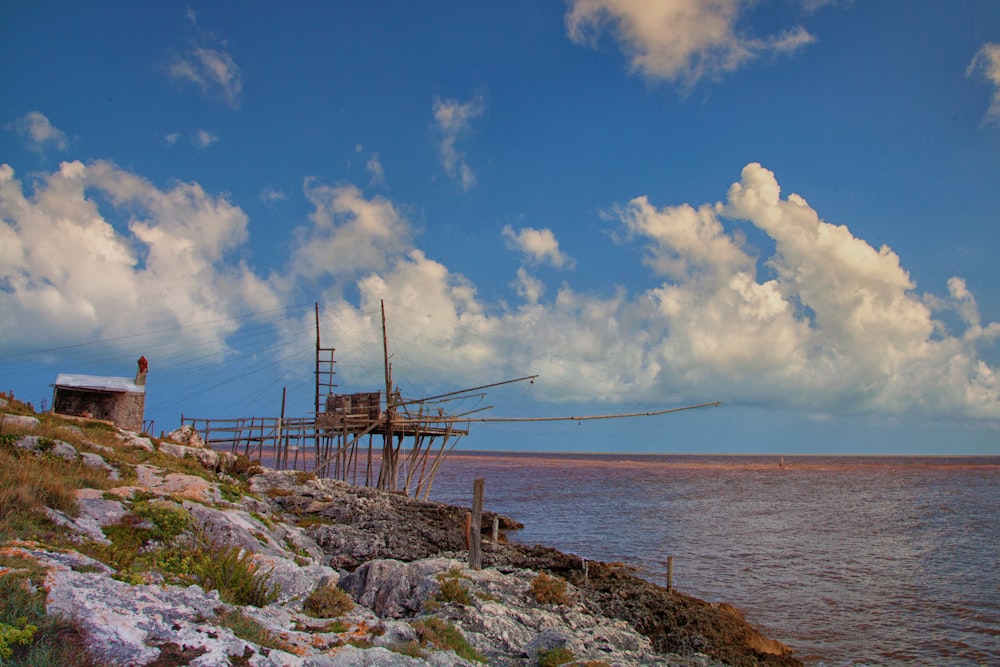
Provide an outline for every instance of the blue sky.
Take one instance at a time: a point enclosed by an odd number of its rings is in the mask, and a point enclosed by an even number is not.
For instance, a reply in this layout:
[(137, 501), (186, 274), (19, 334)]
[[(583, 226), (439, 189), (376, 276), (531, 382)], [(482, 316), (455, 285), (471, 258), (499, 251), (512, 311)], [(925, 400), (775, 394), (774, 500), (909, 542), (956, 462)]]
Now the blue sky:
[(375, 390), (383, 383), (379, 302), (385, 300), (395, 383), (407, 397), (425, 396), (531, 374), (539, 377), (448, 406), (454, 413), (491, 406), (496, 417), (626, 413), (716, 400), (723, 408), (599, 424), (479, 424), (461, 446), (470, 449), (696, 452), (1000, 454), (1000, 230), (1000, 5), (994, 2), (661, 1), (188, 3), (15, 2), (0, 6), (0, 383), (40, 408), (58, 372), (131, 375), (140, 353), (150, 360), (147, 411), (157, 431), (176, 427), (181, 413), (204, 418), (277, 414), (285, 386), (290, 414), (307, 414), (313, 403), (314, 302), (320, 303), (323, 344), (337, 347), (338, 381), (344, 392)]

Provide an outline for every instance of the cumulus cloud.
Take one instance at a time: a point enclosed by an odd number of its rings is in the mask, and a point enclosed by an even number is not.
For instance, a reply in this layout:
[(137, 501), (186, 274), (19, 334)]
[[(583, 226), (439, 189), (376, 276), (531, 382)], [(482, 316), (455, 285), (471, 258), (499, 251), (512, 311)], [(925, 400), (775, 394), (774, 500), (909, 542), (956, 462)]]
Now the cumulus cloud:
[(574, 43), (596, 45), (603, 32), (610, 28), (628, 58), (631, 70), (655, 79), (678, 81), (691, 86), (703, 77), (712, 77), (734, 70), (763, 55), (792, 52), (815, 40), (803, 27), (797, 26), (777, 35), (765, 38), (748, 37), (736, 29), (743, 10), (753, 4), (739, 0), (661, 0), (657, 2), (642, 0), (570, 0), (570, 7), (565, 17), (567, 34)]
[[(190, 182), (163, 189), (107, 162), (68, 162), (26, 187), (5, 164), (0, 169), (0, 344), (7, 350), (36, 345), (39, 330), (66, 342), (186, 325), (174, 343), (225, 354), (227, 338), (239, 330), (238, 312), (276, 307), (298, 288), (321, 289), (323, 328), (337, 342), (340, 380), (351, 386), (371, 386), (381, 372), (378, 305), (384, 299), (389, 309), (394, 371), (399, 382), (429, 393), (538, 372), (534, 397), (550, 401), (657, 402), (721, 400), (734, 405), (760, 405), (827, 415), (870, 413), (1000, 421), (1000, 373), (981, 358), (980, 349), (1000, 337), (1000, 323), (983, 321), (973, 293), (961, 277), (950, 278), (943, 294), (922, 293), (891, 247), (875, 248), (845, 226), (825, 221), (800, 194), (783, 194), (775, 175), (757, 163), (747, 165), (719, 203), (658, 205), (641, 195), (613, 210), (625, 242), (641, 246), (651, 279), (645, 290), (593, 294), (563, 284), (552, 288), (520, 267), (513, 281), (516, 303), (486, 301), (471, 281), (417, 247), (409, 220), (390, 199), (364, 196), (357, 187), (306, 180), (303, 191), (314, 210), (297, 231), (285, 273), (263, 279), (236, 257), (249, 238), (249, 220), (240, 208)], [(509, 228), (504, 235), (540, 262), (561, 256), (553, 235)], [(285, 332), (284, 344), (299, 351), (312, 344), (311, 316)], [(774, 241), (769, 257), (747, 244), (743, 228), (749, 224)], [(215, 322), (204, 330), (188, 325)]]
[(1000, 43), (987, 43), (982, 46), (968, 66), (966, 74), (970, 76), (978, 72), (982, 74), (986, 80), (992, 84), (994, 89), (986, 116), (988, 120), (1000, 123)]
[[(897, 415), (918, 412), (925, 416), (1000, 419), (1000, 375), (979, 356), (979, 346), (993, 343), (1000, 332), (999, 323), (982, 324), (972, 293), (960, 277), (949, 280), (946, 296), (920, 294), (897, 254), (887, 247), (875, 248), (843, 226), (827, 222), (798, 194), (783, 196), (775, 175), (758, 164), (749, 164), (719, 203), (657, 207), (640, 196), (615, 211), (629, 241), (643, 246), (647, 264), (659, 281), (635, 295), (620, 289), (610, 296), (581, 293), (564, 284), (547, 300), (546, 285), (520, 268), (513, 284), (522, 302), (501, 307), (483, 302), (470, 282), (413, 248), (397, 247), (398, 253), (357, 280), (358, 304), (338, 296), (329, 302), (326, 320), (344, 348), (368, 348), (371, 357), (358, 361), (358, 368), (379, 368), (371, 339), (380, 298), (392, 304), (390, 317), (401, 334), (394, 344), (394, 365), (417, 377), (432, 377), (447, 369), (451, 386), (487, 377), (540, 373), (535, 397), (553, 401), (589, 400), (634, 401), (723, 400), (730, 404), (763, 405), (817, 414), (872, 413)], [(759, 249), (747, 247), (740, 226), (751, 224), (774, 240), (774, 254), (761, 258)], [(946, 310), (959, 314), (959, 330), (950, 330), (941, 317)]]
[(41, 154), (45, 149), (50, 147), (60, 151), (67, 151), (69, 143), (64, 132), (52, 125), (48, 118), (42, 113), (38, 111), (30, 111), (22, 117), (7, 124), (7, 129), (19, 135), (30, 149)]
[(186, 15), (194, 32), (191, 46), (182, 52), (173, 53), (165, 69), (169, 77), (178, 81), (194, 83), (208, 97), (220, 100), (235, 109), (239, 107), (241, 101), (243, 82), (242, 72), (230, 54), (224, 49), (225, 43), (209, 32), (199, 28), (196, 15), (190, 9)]
[(327, 186), (310, 178), (305, 180), (304, 193), (314, 208), (309, 224), (298, 229), (292, 255), (293, 273), (311, 280), (332, 276), (340, 279), (357, 275), (360, 270), (383, 270), (392, 258), (405, 253), (410, 247), (410, 228), (408, 222), (389, 200), (379, 197), (367, 200), (356, 186)]
[(515, 231), (510, 225), (506, 225), (502, 231), (503, 236), (507, 239), (509, 246), (521, 252), (532, 262), (536, 264), (548, 263), (557, 268), (573, 268), (574, 262), (572, 258), (560, 251), (558, 242), (550, 229), (536, 229), (528, 227)]
[[(193, 346), (207, 353), (225, 354), (227, 336), (238, 329), (238, 312), (276, 306), (275, 292), (243, 263), (233, 261), (230, 253), (247, 240), (247, 215), (224, 198), (211, 196), (195, 183), (179, 183), (163, 191), (142, 178), (106, 162), (65, 162), (53, 173), (41, 175), (32, 187), (26, 188), (8, 165), (0, 166), (0, 305), (6, 315), (0, 325), (0, 341), (7, 350), (35, 346), (41, 338), (52, 343), (114, 337), (178, 326), (186, 327), (170, 345)], [(122, 229), (111, 221), (125, 211), (131, 215)], [(196, 325), (209, 322), (213, 326), (199, 329)]]
[(476, 174), (466, 162), (464, 153), (457, 148), (457, 141), (469, 132), (472, 120), (482, 116), (485, 110), (485, 104), (483, 98), (478, 96), (464, 103), (454, 100), (435, 99), (433, 103), (433, 114), (442, 138), (439, 149), (443, 167), (448, 175), (457, 180), (465, 191), (476, 185)]

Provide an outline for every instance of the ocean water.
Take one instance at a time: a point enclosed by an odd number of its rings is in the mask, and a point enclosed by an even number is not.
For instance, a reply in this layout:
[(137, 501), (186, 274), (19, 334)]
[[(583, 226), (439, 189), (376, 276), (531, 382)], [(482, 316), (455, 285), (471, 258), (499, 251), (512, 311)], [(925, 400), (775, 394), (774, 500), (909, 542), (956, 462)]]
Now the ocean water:
[(814, 667), (878, 665), (1000, 665), (1000, 457), (965, 458), (839, 457), (785, 457), (782, 469), (778, 457), (659, 455), (578, 455), (453, 452), (439, 473), (430, 498), (469, 507), (474, 478), (485, 478), (485, 507), (522, 521), (526, 528), (509, 534), (516, 542), (544, 544), (591, 559), (625, 562), (650, 581), (665, 583), (667, 557), (674, 557), (674, 587), (702, 599), (732, 603), (764, 633), (793, 647), (801, 660)]

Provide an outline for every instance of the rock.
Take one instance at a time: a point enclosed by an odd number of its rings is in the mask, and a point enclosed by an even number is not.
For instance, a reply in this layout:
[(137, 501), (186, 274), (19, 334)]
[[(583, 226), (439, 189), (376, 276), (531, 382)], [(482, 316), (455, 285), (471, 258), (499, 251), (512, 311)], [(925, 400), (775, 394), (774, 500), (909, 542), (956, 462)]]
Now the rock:
[(173, 443), (193, 448), (205, 448), (205, 444), (203, 440), (196, 430), (190, 425), (186, 424), (168, 434), (167, 438)]
[(430, 664), (423, 660), (413, 658), (378, 647), (366, 650), (348, 645), (337, 650), (324, 665), (331, 667), (423, 667)]
[(79, 458), (79, 452), (70, 444), (60, 440), (54, 440), (38, 436), (24, 436), (14, 442), (14, 446), (37, 454), (47, 454), (70, 462), (75, 461)]
[(11, 430), (22, 431), (34, 431), (40, 427), (40, 420), (33, 416), (9, 414), (3, 414), (0, 418), (0, 426), (5, 431)]
[(279, 587), (278, 604), (287, 604), (293, 601), (300, 602), (321, 585), (336, 585), (340, 575), (330, 567), (321, 565), (312, 565), (300, 566), (292, 560), (272, 556), (256, 555), (254, 560), (258, 564), (259, 572), (269, 572), (269, 583)]
[(78, 510), (76, 517), (70, 517), (61, 512), (49, 509), (48, 514), (51, 519), (59, 525), (74, 531), (100, 544), (112, 544), (102, 532), (102, 527), (112, 525), (121, 519), (127, 512), (121, 502), (103, 499), (101, 491), (93, 489), (81, 489), (76, 491)]
[(119, 471), (113, 466), (107, 463), (104, 458), (97, 454), (86, 452), (80, 452), (80, 456), (81, 460), (86, 466), (94, 468), (102, 469), (106, 471), (110, 480), (119, 480), (120, 476)]
[(435, 575), (453, 568), (461, 567), (456, 560), (439, 558), (407, 563), (391, 559), (369, 561), (353, 572), (342, 577), (339, 586), (350, 594), (359, 603), (371, 609), (380, 617), (397, 618), (414, 614), (421, 610), (425, 601), (439, 591), (440, 587)]
[(217, 484), (208, 481), (201, 477), (180, 473), (168, 473), (164, 476), (162, 470), (147, 464), (140, 464), (135, 467), (137, 479), (137, 485), (162, 494), (173, 495), (203, 503), (213, 504), (222, 502), (222, 496)]
[(220, 458), (219, 453), (209, 449), (200, 448), (166, 442), (161, 442), (158, 447), (160, 452), (179, 458), (190, 457), (198, 460), (201, 465), (209, 469), (213, 470), (218, 468)]
[(264, 523), (243, 510), (231, 509), (224, 510), (205, 506), (196, 502), (184, 502), (183, 507), (189, 512), (196, 523), (199, 531), (213, 543), (225, 545), (233, 545), (261, 555), (293, 559), (295, 554), (287, 549), (280, 538)]
[(151, 439), (140, 435), (131, 431), (121, 431), (119, 437), (125, 446), (144, 450), (152, 453), (155, 449)]
[[(184, 647), (196, 647), (205, 650), (188, 665), (230, 665), (229, 656), (243, 656), (248, 647), (259, 659), (258, 648), (237, 637), (227, 628), (207, 625), (204, 620), (220, 603), (217, 594), (204, 592), (198, 587), (131, 585), (97, 574), (76, 572), (63, 569), (53, 569), (46, 579), (48, 593), (46, 605), (48, 614), (60, 613), (75, 619), (88, 634), (88, 647), (105, 666), (145, 665), (161, 656), (161, 646), (171, 643)], [(255, 665), (278, 665), (291, 663), (272, 659), (248, 663)]]

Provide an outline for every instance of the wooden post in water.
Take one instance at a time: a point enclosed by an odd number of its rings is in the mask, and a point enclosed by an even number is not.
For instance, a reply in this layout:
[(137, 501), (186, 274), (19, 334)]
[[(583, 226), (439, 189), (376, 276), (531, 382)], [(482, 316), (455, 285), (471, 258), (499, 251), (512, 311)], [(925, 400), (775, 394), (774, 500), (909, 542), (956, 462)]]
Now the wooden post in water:
[(469, 555), (469, 565), (470, 569), (477, 570), (481, 570), (481, 533), (482, 511), (485, 479), (481, 478), (474, 480), (474, 484)]
[(672, 592), (673, 586), (673, 555), (668, 556), (667, 563), (667, 590)]
[(499, 545), (498, 546), (499, 531), (499, 517), (495, 516), (494, 515), (492, 525), (492, 538), (493, 550), (497, 552)]

